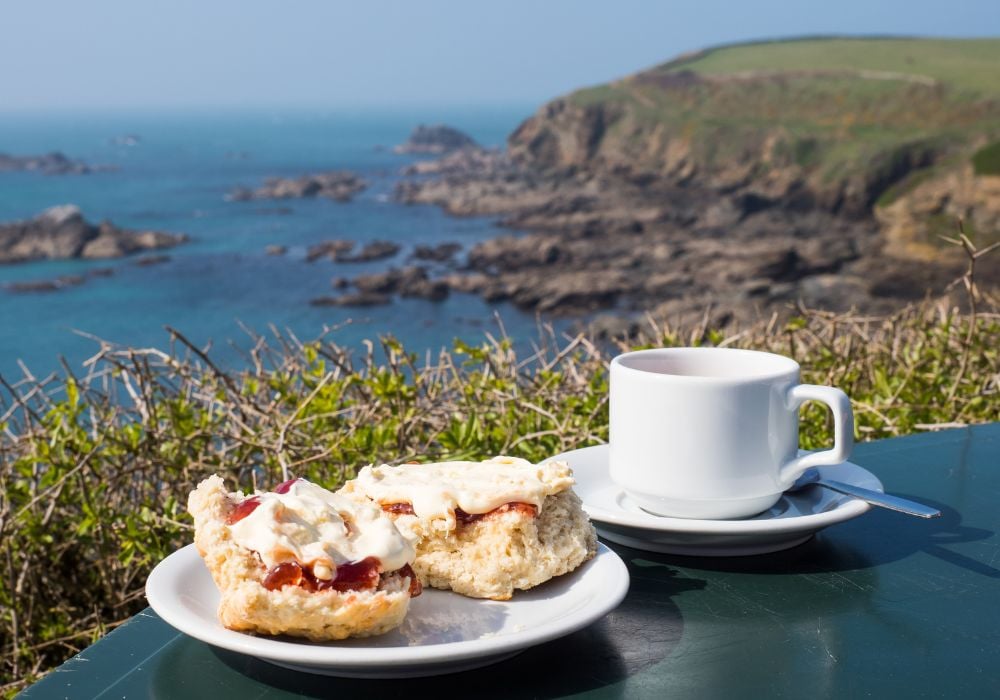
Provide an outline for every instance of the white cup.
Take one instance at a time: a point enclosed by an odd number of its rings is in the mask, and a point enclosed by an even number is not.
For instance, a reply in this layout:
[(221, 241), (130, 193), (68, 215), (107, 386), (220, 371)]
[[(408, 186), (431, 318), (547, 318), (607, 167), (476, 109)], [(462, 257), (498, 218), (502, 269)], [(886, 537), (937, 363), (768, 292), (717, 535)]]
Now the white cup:
[[(684, 518), (729, 519), (753, 516), (771, 507), (803, 471), (810, 467), (842, 463), (849, 457), (853, 444), (853, 416), (848, 396), (837, 388), (799, 383), (800, 367), (793, 359), (770, 353), (726, 348), (667, 348), (630, 352), (613, 358), (610, 373), (610, 477), (637, 505), (654, 514)], [(798, 407), (806, 400), (818, 400), (828, 405), (834, 416), (834, 446), (830, 450), (798, 456)]]

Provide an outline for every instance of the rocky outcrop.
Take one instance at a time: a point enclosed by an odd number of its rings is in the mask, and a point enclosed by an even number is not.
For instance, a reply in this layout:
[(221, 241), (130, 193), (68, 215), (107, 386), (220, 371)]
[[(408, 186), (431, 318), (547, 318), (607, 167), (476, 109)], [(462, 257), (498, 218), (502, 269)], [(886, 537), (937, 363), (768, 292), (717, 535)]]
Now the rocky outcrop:
[[(737, 193), (803, 208), (821, 208), (832, 213), (859, 218), (870, 218), (872, 206), (881, 194), (912, 171), (936, 163), (953, 153), (951, 142), (918, 136), (889, 139), (853, 162), (834, 155), (847, 150), (839, 137), (797, 136), (779, 122), (767, 125), (770, 119), (761, 119), (765, 126), (733, 126), (719, 132), (707, 121), (729, 101), (736, 100), (747, 86), (734, 90), (720, 78), (692, 75), (682, 80), (662, 81), (663, 98), (695, 105), (689, 124), (674, 123), (671, 112), (656, 120), (646, 117), (641, 104), (619, 101), (580, 104), (571, 97), (553, 100), (520, 125), (508, 141), (511, 160), (540, 171), (601, 173), (642, 181), (652, 179), (679, 186), (695, 186), (729, 194)], [(760, 77), (760, 91), (768, 90), (775, 77)], [(933, 101), (932, 96), (920, 94), (917, 102)], [(746, 124), (756, 122), (750, 106)], [(646, 81), (641, 74), (632, 80), (641, 85)], [(797, 79), (808, 82), (816, 78), (803, 76)]]
[[(309, 304), (316, 306), (362, 307), (391, 304), (394, 297), (424, 299), (430, 301), (441, 301), (448, 297), (451, 289), (450, 284), (444, 279), (431, 279), (425, 267), (409, 266), (402, 268), (391, 268), (385, 271), (357, 276), (352, 281), (339, 276), (331, 280), (331, 287), (344, 292), (336, 296), (325, 296), (312, 299)], [(343, 291), (351, 287), (355, 288), (351, 291)]]
[(829, 234), (821, 239), (799, 238), (791, 217), (777, 211), (750, 217), (721, 236), (704, 233), (697, 234), (666, 221), (609, 236), (587, 232), (585, 227), (569, 237), (562, 231), (541, 231), (523, 236), (502, 236), (479, 244), (469, 251), (467, 271), (453, 273), (442, 278), (454, 291), (479, 294), (489, 301), (508, 301), (521, 308), (559, 315), (582, 315), (609, 308), (637, 311), (658, 306), (664, 311), (683, 311), (712, 299), (726, 299), (729, 304), (763, 308), (793, 300), (811, 277), (835, 272), (856, 263), (864, 251), (872, 251), (877, 243), (873, 228), (860, 228), (826, 215), (823, 224)]
[(490, 157), (484, 165), (470, 164), (466, 167), (450, 170), (442, 177), (403, 180), (396, 184), (393, 196), (397, 201), (408, 204), (434, 204), (442, 207), (450, 214), (458, 216), (503, 215), (551, 206), (553, 200), (567, 190), (572, 181), (555, 175), (544, 175), (527, 168), (514, 165), (504, 158)]
[(53, 152), (38, 156), (14, 156), (0, 153), (0, 172), (21, 171), (30, 171), (39, 172), (46, 175), (85, 174), (100, 170), (108, 169), (103, 167), (95, 168), (79, 160), (72, 160), (60, 152)]
[(459, 174), (474, 171), (481, 173), (493, 171), (497, 172), (510, 166), (510, 161), (505, 152), (494, 149), (471, 148), (471, 147), (452, 152), (437, 159), (419, 161), (406, 166), (400, 170), (402, 175), (444, 175)]
[(392, 300), (390, 296), (385, 294), (364, 292), (350, 292), (339, 296), (333, 297), (328, 296), (315, 298), (310, 300), (310, 305), (317, 306), (356, 307), (367, 307), (385, 305), (390, 304)]
[(921, 173), (895, 197), (875, 208), (875, 215), (882, 226), (890, 246), (895, 250), (914, 258), (932, 259), (940, 255), (940, 236), (956, 237), (957, 222), (961, 220), (966, 231), (981, 236), (979, 243), (1000, 237), (1000, 175), (977, 174), (971, 164), (965, 163), (956, 167), (944, 168), (928, 173)]
[(323, 258), (327, 258), (334, 261), (338, 260), (340, 256), (348, 253), (354, 246), (354, 242), (349, 240), (339, 239), (326, 241), (310, 246), (307, 250), (306, 260), (311, 263)]
[(11, 293), (44, 293), (58, 291), (84, 284), (87, 279), (109, 277), (114, 274), (114, 268), (94, 268), (89, 270), (84, 274), (62, 275), (52, 279), (16, 281), (7, 283), (2, 286)]
[[(726, 309), (718, 321), (779, 310), (786, 312), (798, 300), (826, 309), (887, 311), (912, 298), (913, 289), (941, 291), (961, 272), (961, 258), (939, 252), (931, 262), (911, 261), (890, 255), (876, 221), (834, 214), (817, 207), (806, 208), (742, 191), (727, 194), (691, 185), (683, 186), (582, 172), (540, 171), (512, 163), (502, 171), (453, 173), (444, 177), (403, 181), (395, 195), (408, 203), (433, 203), (459, 215), (499, 215), (504, 225), (531, 232), (526, 235), (504, 235), (478, 244), (467, 251), (466, 268), (441, 277), (453, 292), (476, 294), (491, 302), (507, 301), (523, 309), (564, 316), (585, 315), (608, 309), (626, 315), (651, 311), (674, 318), (703, 313), (708, 308)], [(983, 268), (983, 279), (1000, 278), (992, 268)], [(915, 280), (910, 287), (897, 283), (899, 275)]]
[[(1000, 90), (995, 82), (970, 83), (963, 72), (949, 72), (927, 63), (932, 77), (891, 70), (888, 65), (909, 65), (922, 54), (919, 40), (906, 44), (874, 39), (829, 40), (817, 39), (721, 47), (677, 59), (608, 84), (583, 89), (544, 104), (507, 139), (511, 160), (539, 171), (599, 174), (755, 196), (782, 206), (820, 209), (843, 216), (868, 219), (881, 196), (916, 171), (970, 162), (978, 151), (997, 139), (1000, 116)], [(956, 65), (967, 64), (969, 72), (982, 65), (982, 43), (954, 41), (947, 49)], [(794, 43), (823, 67), (790, 65), (784, 52)]]
[(136, 259), (133, 263), (135, 266), (142, 267), (149, 267), (164, 264), (170, 262), (172, 259), (170, 255), (159, 255), (143, 256)]
[(390, 241), (383, 241), (377, 240), (366, 244), (356, 253), (343, 253), (335, 257), (336, 262), (355, 263), (367, 262), (387, 259), (393, 257), (401, 250), (399, 245)]
[(389, 294), (398, 293), (403, 289), (407, 289), (416, 284), (427, 280), (427, 273), (425, 269), (418, 267), (407, 267), (402, 269), (392, 268), (386, 271), (355, 277), (352, 281), (354, 287), (363, 292), (373, 292)]
[[(720, 319), (789, 310), (797, 301), (835, 310), (887, 311), (926, 293), (942, 293), (963, 270), (963, 255), (936, 242), (940, 234), (954, 234), (959, 217), (982, 247), (1000, 238), (1000, 169), (995, 125), (1000, 122), (1000, 95), (984, 94), (974, 101), (958, 99), (945, 82), (855, 69), (750, 71), (728, 74), (685, 69), (695, 56), (548, 102), (509, 136), (507, 152), (466, 149), (408, 167), (393, 196), (405, 204), (433, 204), (456, 216), (495, 216), (503, 226), (529, 234), (502, 236), (469, 249), (465, 268), (441, 277), (452, 290), (554, 314), (588, 314), (603, 308), (625, 315), (650, 311), (675, 317), (716, 308)], [(983, 286), (1000, 285), (1000, 254), (979, 260), (976, 275)]]
[(452, 262), (455, 256), (462, 248), (462, 244), (451, 242), (447, 242), (436, 245), (416, 245), (411, 255), (412, 258), (418, 260), (443, 263), (448, 262)]
[(69, 287), (77, 286), (84, 283), (85, 279), (83, 275), (65, 275), (49, 280), (38, 280), (11, 282), (4, 285), (8, 291), (16, 293), (27, 293), (50, 292), (57, 291)]
[(442, 280), (430, 280), (425, 268), (413, 266), (400, 269), (392, 268), (384, 272), (356, 277), (352, 282), (355, 288), (363, 294), (397, 294), (402, 297), (419, 298), (435, 301), (440, 301), (448, 297), (450, 289), (448, 283)]
[(0, 263), (13, 263), (44, 259), (82, 258), (87, 259), (116, 258), (142, 252), (172, 247), (187, 240), (187, 236), (148, 230), (132, 230), (120, 228), (107, 221), (95, 225), (86, 221), (78, 208), (72, 205), (63, 205), (47, 210), (31, 220), (0, 224)]
[(376, 240), (365, 244), (354, 253), (355, 242), (342, 239), (334, 239), (310, 246), (307, 251), (306, 260), (312, 262), (325, 258), (335, 262), (344, 263), (361, 263), (388, 259), (397, 255), (401, 249), (400, 245), (390, 241)]
[(335, 262), (344, 263), (358, 263), (382, 260), (394, 257), (401, 249), (400, 245), (390, 241), (375, 240), (363, 245), (358, 251), (352, 252), (355, 248), (355, 243), (349, 240), (335, 239), (316, 244), (308, 248), (306, 258), (309, 263), (325, 258)]
[(466, 148), (476, 148), (477, 144), (472, 138), (455, 128), (439, 124), (437, 125), (420, 125), (415, 128), (406, 142), (395, 147), (394, 152), (402, 154), (413, 153), (440, 154)]
[(246, 201), (268, 199), (286, 199), (324, 197), (341, 202), (348, 202), (357, 194), (366, 189), (367, 183), (357, 175), (348, 171), (333, 171), (319, 174), (306, 175), (296, 178), (270, 178), (260, 187), (256, 189), (241, 187), (234, 189), (226, 198), (231, 201)]

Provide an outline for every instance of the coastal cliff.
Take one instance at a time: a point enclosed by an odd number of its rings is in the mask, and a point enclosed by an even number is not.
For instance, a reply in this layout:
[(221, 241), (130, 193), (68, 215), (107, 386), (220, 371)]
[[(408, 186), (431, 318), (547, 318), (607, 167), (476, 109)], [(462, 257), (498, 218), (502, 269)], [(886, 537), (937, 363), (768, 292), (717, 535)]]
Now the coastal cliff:
[[(917, 174), (921, 183), (936, 181), (936, 188), (965, 193), (957, 196), (963, 204), (934, 210), (977, 220), (981, 213), (998, 210), (993, 182), (1000, 175), (1000, 40), (827, 39), (787, 41), (724, 47), (685, 56), (609, 84), (581, 90), (546, 104), (509, 137), (509, 151), (513, 160), (543, 171), (601, 172), (636, 180), (648, 179), (756, 197), (761, 203), (818, 209), (857, 218), (870, 217), (891, 188), (906, 192)], [(984, 213), (983, 227), (996, 235), (996, 213)]]
[[(611, 307), (621, 312), (654, 311), (669, 315), (723, 308), (729, 316), (788, 307), (797, 301), (826, 308), (885, 312), (928, 293), (942, 293), (963, 269), (962, 253), (941, 244), (940, 235), (955, 236), (959, 218), (980, 247), (1000, 239), (1000, 72), (1000, 40), (813, 39), (723, 47), (686, 56), (618, 81), (582, 90), (546, 103), (509, 136), (506, 152), (465, 150), (403, 172), (412, 176), (397, 187), (396, 198), (410, 204), (436, 204), (455, 215), (494, 215), (507, 227), (529, 232), (527, 237), (506, 236), (478, 246), (469, 253), (469, 274), (450, 275), (454, 288), (479, 292), (489, 300), (509, 299), (525, 308), (573, 315)], [(980, 266), (980, 281), (1000, 284), (1000, 266), (991, 261)]]

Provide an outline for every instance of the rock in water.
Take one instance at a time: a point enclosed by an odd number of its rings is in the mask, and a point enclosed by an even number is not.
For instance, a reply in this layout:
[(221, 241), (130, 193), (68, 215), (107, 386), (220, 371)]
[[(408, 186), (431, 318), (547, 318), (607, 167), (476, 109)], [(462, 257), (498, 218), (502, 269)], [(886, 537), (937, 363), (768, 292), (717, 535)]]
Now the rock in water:
[(448, 262), (452, 261), (454, 257), (462, 248), (460, 243), (446, 242), (435, 246), (425, 245), (416, 245), (413, 250), (412, 257), (418, 260), (424, 260), (436, 262)]
[(348, 293), (335, 297), (320, 297), (309, 300), (310, 305), (315, 306), (363, 307), (386, 305), (391, 303), (391, 297), (384, 294), (369, 292), (358, 292), (356, 293)]
[(399, 245), (389, 241), (380, 241), (376, 240), (364, 245), (357, 253), (351, 254), (341, 254), (335, 257), (336, 262), (347, 262), (354, 263), (375, 261), (390, 258), (396, 255), (400, 249)]
[(419, 267), (412, 266), (401, 269), (391, 268), (387, 271), (358, 276), (353, 279), (353, 284), (360, 292), (385, 294), (398, 293), (427, 280), (427, 271)]
[(44, 259), (62, 259), (75, 258), (94, 259), (115, 258), (146, 251), (172, 247), (188, 240), (186, 235), (146, 230), (138, 231), (120, 228), (107, 221), (95, 225), (86, 221), (78, 207), (71, 205), (61, 205), (49, 209), (30, 220), (0, 224), (0, 263), (13, 263)]
[(339, 239), (334, 239), (313, 245), (308, 248), (306, 258), (307, 262), (314, 262), (322, 258), (328, 258), (335, 261), (348, 252), (354, 247), (354, 242), (349, 240)]
[(420, 125), (415, 128), (406, 142), (394, 148), (394, 152), (402, 154), (411, 153), (419, 153), (440, 154), (452, 151), (469, 148), (479, 148), (472, 138), (460, 131), (451, 127), (439, 124), (440, 125)]
[(144, 256), (135, 260), (134, 265), (141, 267), (148, 267), (165, 263), (170, 262), (172, 258), (168, 255), (155, 255), (151, 256)]
[(93, 168), (81, 161), (71, 159), (59, 152), (54, 152), (39, 156), (14, 156), (0, 153), (0, 172), (9, 171), (34, 171), (49, 175), (76, 174), (87, 174), (93, 172)]
[(77, 275), (64, 275), (52, 280), (40, 280), (13, 282), (5, 285), (6, 289), (12, 292), (19, 293), (50, 292), (59, 290), (68, 287), (80, 285), (85, 281), (83, 276)]
[(227, 197), (228, 201), (248, 201), (266, 199), (286, 199), (324, 197), (342, 202), (348, 202), (358, 193), (366, 189), (367, 183), (357, 175), (348, 171), (332, 171), (324, 173), (306, 175), (296, 178), (269, 178), (261, 187), (254, 189), (238, 187), (231, 191)]
[(403, 297), (420, 298), (432, 301), (442, 301), (450, 294), (449, 284), (443, 280), (430, 280), (425, 268), (414, 266), (410, 266), (401, 269), (391, 268), (387, 271), (359, 276), (352, 281), (361, 294), (398, 294)]

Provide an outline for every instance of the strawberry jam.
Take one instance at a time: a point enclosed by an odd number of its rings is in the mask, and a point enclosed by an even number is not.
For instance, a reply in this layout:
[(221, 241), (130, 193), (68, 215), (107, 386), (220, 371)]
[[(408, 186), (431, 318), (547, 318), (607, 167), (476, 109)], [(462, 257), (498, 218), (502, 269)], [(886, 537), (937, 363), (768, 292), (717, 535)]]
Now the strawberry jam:
[[(312, 592), (330, 590), (341, 592), (356, 591), (377, 591), (382, 580), (380, 560), (376, 557), (367, 557), (358, 561), (341, 564), (334, 569), (330, 579), (322, 579), (317, 577), (311, 565), (304, 565), (294, 561), (281, 562), (268, 569), (261, 583), (268, 591), (276, 591), (288, 586), (295, 586)], [(226, 523), (231, 526), (249, 516), (261, 503), (261, 496), (252, 496), (238, 503), (226, 518)], [(422, 589), (419, 581), (409, 564), (388, 575), (408, 576), (410, 580), (409, 590), (412, 597), (419, 595)], [(277, 494), (287, 494), (299, 478), (292, 478), (276, 486), (273, 492)], [(349, 537), (353, 528), (345, 513), (341, 515)], [(402, 511), (394, 510), (390, 512), (413, 512), (410, 504), (395, 504), (406, 509)], [(261, 555), (255, 553), (259, 561)]]
[(249, 515), (260, 505), (260, 498), (255, 495), (240, 502), (226, 518), (226, 525), (233, 525)]
[(409, 563), (400, 568), (396, 573), (401, 576), (407, 576), (410, 578), (409, 591), (410, 597), (413, 598), (422, 594), (422, 585)]
[(293, 484), (301, 479), (295, 477), (283, 482), (276, 487), (275, 486), (274, 492), (278, 494), (284, 494), (288, 492)]
[(336, 567), (333, 579), (317, 581), (317, 590), (331, 589), (341, 592), (352, 590), (373, 590), (378, 587), (380, 562), (376, 557), (368, 557), (360, 561), (342, 564)]
[[(289, 585), (301, 587), (311, 591), (321, 591), (331, 589), (340, 592), (369, 590), (374, 591), (380, 583), (379, 560), (374, 557), (368, 557), (357, 562), (346, 563), (337, 567), (333, 578), (328, 580), (318, 579), (309, 567), (304, 567), (296, 562), (284, 562), (271, 567), (261, 584), (266, 588), (273, 591)], [(399, 573), (411, 576), (410, 595), (419, 595), (419, 582), (407, 564)], [(418, 591), (414, 594), (414, 580)]]
[(277, 590), (287, 585), (301, 585), (306, 579), (305, 573), (302, 567), (296, 562), (283, 562), (272, 567), (268, 572), (262, 583), (265, 588), (272, 591)]
[[(233, 525), (246, 517), (255, 510), (260, 503), (260, 498), (257, 496), (253, 496), (240, 502), (229, 515), (226, 520), (226, 525)], [(280, 494), (284, 494), (288, 492), (293, 484), (301, 479), (293, 478), (279, 484), (273, 492)]]

